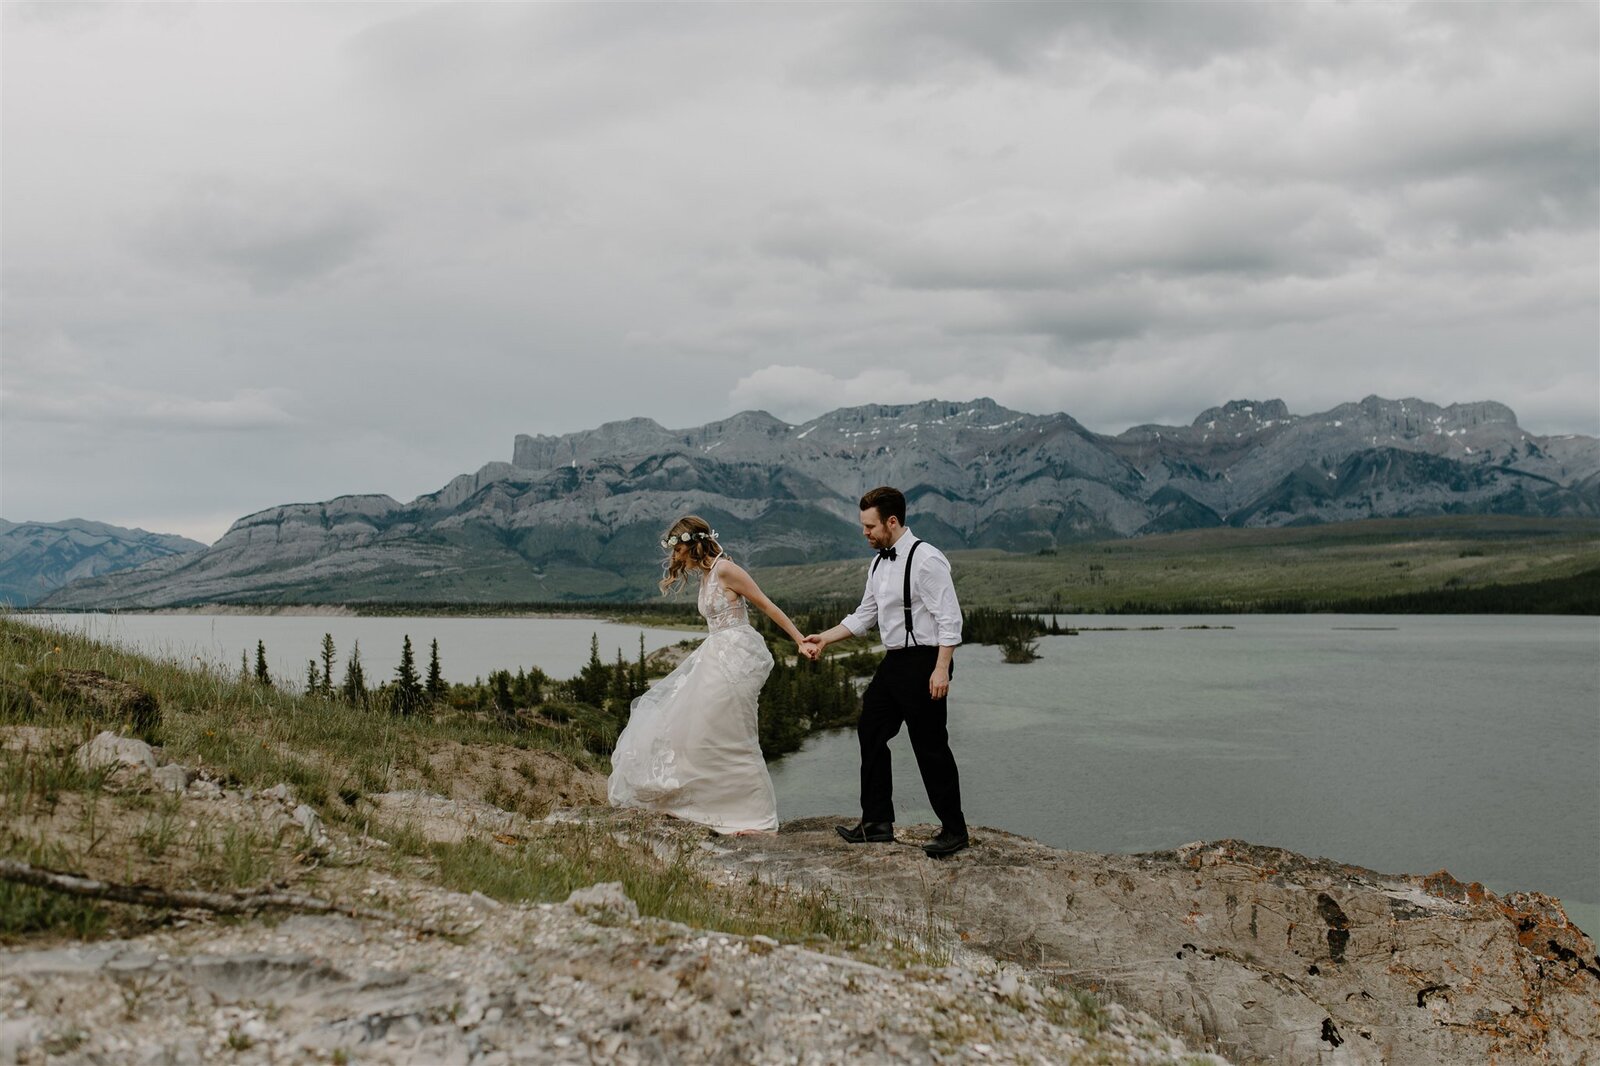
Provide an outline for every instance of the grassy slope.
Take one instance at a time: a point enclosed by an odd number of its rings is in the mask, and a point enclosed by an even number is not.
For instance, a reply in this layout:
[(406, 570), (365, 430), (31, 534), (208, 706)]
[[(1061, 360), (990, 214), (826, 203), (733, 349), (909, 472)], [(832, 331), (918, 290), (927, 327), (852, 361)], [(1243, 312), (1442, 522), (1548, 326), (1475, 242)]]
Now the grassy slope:
[[(1279, 601), (1305, 601), (1324, 608), (1338, 603), (1430, 591), (1465, 591), (1494, 584), (1519, 585), (1570, 578), (1600, 566), (1600, 522), (1575, 519), (1525, 519), (1488, 516), (1444, 519), (1397, 519), (1278, 529), (1216, 529), (1074, 545), (1047, 555), (1021, 555), (990, 551), (950, 552), (959, 593), (965, 605), (1038, 607), (1096, 612), (1133, 606), (1157, 610), (1187, 607), (1212, 610), (1256, 610)], [(761, 586), (780, 603), (857, 598), (860, 592), (865, 563), (861, 559), (761, 570)]]
[[(757, 886), (713, 886), (697, 873), (686, 855), (672, 860), (582, 826), (540, 825), (513, 847), (478, 838), (452, 844), (430, 843), (408, 825), (383, 824), (363, 797), (377, 792), (415, 788), (460, 795), (467, 772), (490, 762), (505, 767), (510, 783), (478, 780), (468, 797), (539, 816), (556, 800), (544, 786), (553, 763), (576, 775), (608, 768), (560, 726), (511, 732), (469, 716), (400, 718), (267, 688), (237, 677), (137, 655), (71, 635), (47, 632), (0, 614), (0, 855), (89, 876), (179, 888), (226, 889), (275, 882), (287, 890), (360, 903), (372, 869), (510, 900), (556, 901), (597, 880), (621, 880), (644, 913), (694, 925), (860, 952), (880, 960), (925, 961), (923, 953), (834, 898)], [(337, 838), (386, 840), (386, 848), (345, 847), (342, 859), (312, 853), (301, 833), (264, 822), (247, 802), (200, 801), (162, 793), (134, 774), (81, 771), (72, 759), (73, 748), (112, 723), (92, 723), (49, 701), (50, 676), (60, 669), (97, 670), (148, 689), (159, 700), (163, 715), (151, 738), (170, 760), (202, 771), (236, 795), (287, 782), (299, 800), (314, 807)], [(167, 918), (141, 908), (74, 900), (0, 882), (0, 942), (135, 933)]]

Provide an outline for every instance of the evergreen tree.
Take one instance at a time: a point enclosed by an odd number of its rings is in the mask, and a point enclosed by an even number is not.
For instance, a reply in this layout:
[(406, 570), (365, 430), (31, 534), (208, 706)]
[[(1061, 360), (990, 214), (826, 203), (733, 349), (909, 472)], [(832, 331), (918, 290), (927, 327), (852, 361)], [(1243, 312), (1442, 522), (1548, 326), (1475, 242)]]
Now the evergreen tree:
[(613, 709), (627, 707), (631, 701), (631, 672), (619, 646), (617, 650), (615, 663), (613, 667), (610, 688), (608, 695)]
[(308, 669), (306, 677), (306, 694), (310, 695), (319, 692), (319, 675), (317, 669), (316, 660), (308, 660)]
[(491, 676), (491, 686), (493, 707), (497, 715), (504, 721), (508, 722), (514, 718), (515, 712), (514, 699), (510, 690), (509, 682), (510, 676), (508, 671), (501, 670), (494, 672)]
[(551, 679), (536, 666), (525, 673), (519, 668), (517, 686), (514, 690), (520, 706), (532, 707), (542, 703), (545, 684)]
[(241, 649), (241, 662), (239, 674), (239, 678), (241, 682), (249, 679), (250, 675), (248, 655), (248, 651)]
[(590, 658), (572, 684), (574, 698), (579, 702), (598, 708), (603, 707), (611, 684), (611, 670), (599, 657), (597, 634), (592, 634)]
[(395, 676), (392, 711), (407, 716), (421, 707), (423, 696), (423, 690), (420, 678), (415, 668), (414, 655), (409, 636), (405, 634), (401, 659)]
[(345, 701), (353, 706), (360, 706), (365, 704), (367, 696), (363, 670), (359, 653), (359, 640), (353, 643), (351, 654), (347, 662), (346, 674), (342, 688), (342, 695)]
[(272, 684), (268, 668), (264, 645), (264, 641), (258, 640), (255, 664), (255, 681), (269, 688)]
[(434, 703), (443, 701), (447, 693), (447, 687), (442, 677), (438, 645), (438, 641), (435, 637), (431, 642), (430, 662), (425, 689), (428, 700)]
[(331, 670), (335, 656), (335, 646), (331, 633), (325, 633), (321, 644), (321, 654), (322, 670), (320, 684), (320, 691), (325, 696), (331, 696), (333, 689)]

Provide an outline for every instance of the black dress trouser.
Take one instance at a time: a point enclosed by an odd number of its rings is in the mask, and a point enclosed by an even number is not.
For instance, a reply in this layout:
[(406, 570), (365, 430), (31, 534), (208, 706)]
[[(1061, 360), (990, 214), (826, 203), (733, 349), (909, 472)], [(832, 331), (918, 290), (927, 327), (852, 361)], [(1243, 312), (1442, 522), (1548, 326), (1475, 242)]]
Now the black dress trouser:
[(928, 690), (929, 678), (937, 663), (938, 648), (933, 646), (913, 647), (887, 652), (863, 695), (863, 708), (857, 728), (861, 759), (861, 789), (862, 819), (866, 822), (893, 822), (891, 759), (888, 743), (905, 724), (931, 805), (946, 830), (965, 832), (966, 827), (961, 805), (958, 769), (948, 743), (946, 698), (932, 699)]

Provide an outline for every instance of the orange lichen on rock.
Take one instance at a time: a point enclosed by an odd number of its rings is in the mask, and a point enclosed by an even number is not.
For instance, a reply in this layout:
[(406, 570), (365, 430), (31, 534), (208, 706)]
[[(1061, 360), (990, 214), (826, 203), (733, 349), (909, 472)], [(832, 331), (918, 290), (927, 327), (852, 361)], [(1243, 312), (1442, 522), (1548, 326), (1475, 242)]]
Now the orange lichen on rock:
[(1496, 902), (1497, 909), (1513, 924), (1518, 942), (1523, 948), (1544, 959), (1567, 963), (1573, 970), (1584, 969), (1600, 979), (1600, 957), (1596, 957), (1595, 945), (1567, 916), (1559, 900), (1535, 891), (1531, 893), (1511, 893)]
[(1488, 894), (1480, 882), (1462, 883), (1447, 871), (1442, 869), (1434, 873), (1423, 877), (1422, 884), (1425, 891), (1436, 897), (1456, 902), (1478, 904), (1487, 901)]

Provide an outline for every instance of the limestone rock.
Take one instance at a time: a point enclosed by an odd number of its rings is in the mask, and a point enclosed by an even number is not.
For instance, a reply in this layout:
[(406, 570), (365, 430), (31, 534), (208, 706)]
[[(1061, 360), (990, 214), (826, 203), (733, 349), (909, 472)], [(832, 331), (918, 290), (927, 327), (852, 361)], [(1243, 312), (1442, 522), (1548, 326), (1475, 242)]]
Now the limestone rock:
[(110, 732), (101, 732), (90, 741), (78, 748), (74, 754), (79, 765), (87, 770), (109, 766), (126, 765), (153, 772), (158, 768), (152, 747), (143, 741), (133, 738), (119, 736)]
[(371, 795), (367, 798), (377, 807), (382, 819), (393, 824), (410, 826), (431, 841), (449, 843), (459, 842), (469, 836), (514, 833), (520, 829), (525, 819), (485, 802), (465, 799), (450, 799), (437, 794), (419, 790), (401, 790)]
[(208, 800), (221, 799), (224, 795), (224, 790), (218, 782), (207, 778), (198, 777), (191, 782), (188, 794), (195, 798)]
[(314, 809), (305, 804), (299, 804), (292, 813), (292, 819), (304, 832), (315, 847), (325, 847), (328, 842), (328, 836), (320, 817)]
[(152, 772), (152, 781), (164, 790), (177, 793), (181, 793), (187, 789), (192, 773), (184, 766), (177, 764), (170, 764), (160, 767)]
[(296, 916), (275, 924), (248, 922), (165, 928), (135, 940), (36, 950), (0, 947), (0, 999), (7, 1007), (0, 1048), (22, 1063), (46, 1061), (49, 1032), (80, 1031), (68, 1061), (94, 1063), (193, 1062), (530, 1063), (599, 1063), (638, 1066), (661, 1063), (789, 1063), (1092, 1062), (1134, 1066), (1218, 1063), (1118, 1010), (1089, 1020), (1071, 996), (1053, 988), (1037, 1010), (1001, 1000), (973, 981), (958, 983), (939, 970), (888, 968), (790, 945), (752, 949), (746, 938), (659, 921), (598, 921), (563, 906), (507, 906), (477, 911), (464, 896), (377, 876), (375, 888), (404, 895), (423, 913), (473, 911), (476, 931), (464, 937), (406, 937), (340, 916)]
[(0, 1018), (0, 1062), (12, 1063), (26, 1061), (22, 1054), (41, 1040), (41, 1026), (34, 1018)]
[(620, 882), (602, 882), (580, 889), (573, 890), (565, 902), (577, 913), (590, 915), (607, 914), (635, 920), (639, 915), (637, 905), (629, 898)]
[(848, 898), (879, 900), (887, 912), (936, 916), (950, 923), (967, 944), (1098, 990), (1236, 1061), (1250, 1063), (1589, 1063), (1600, 1061), (1600, 963), (1594, 942), (1568, 920), (1557, 901), (1535, 894), (1496, 895), (1445, 875), (1390, 875), (1236, 841), (1194, 844), (1169, 852), (1127, 856), (1058, 851), (1000, 831), (974, 829), (974, 847), (941, 863), (929, 863), (914, 845), (923, 833), (910, 828), (899, 845), (850, 847), (832, 836), (839, 818), (793, 820), (773, 839), (719, 838), (710, 858), (732, 876), (830, 888)]

